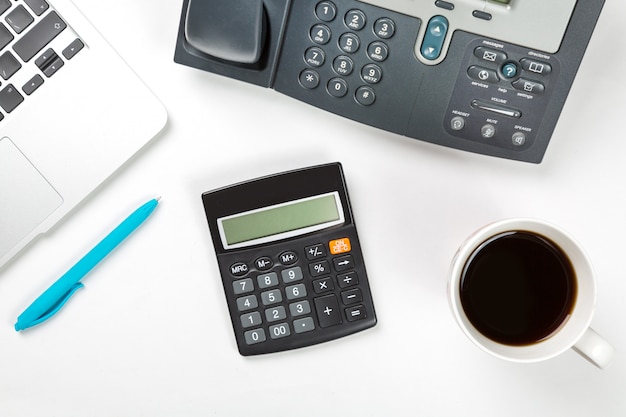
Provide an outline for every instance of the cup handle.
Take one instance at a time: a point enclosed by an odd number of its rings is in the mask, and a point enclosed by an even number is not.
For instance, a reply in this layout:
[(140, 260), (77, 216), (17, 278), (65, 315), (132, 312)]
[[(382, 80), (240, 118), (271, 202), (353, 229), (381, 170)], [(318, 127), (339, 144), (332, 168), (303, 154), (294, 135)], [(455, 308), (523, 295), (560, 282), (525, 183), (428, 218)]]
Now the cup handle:
[(574, 350), (599, 368), (604, 369), (610, 362), (614, 353), (614, 348), (596, 332), (592, 329), (588, 328), (580, 339), (572, 348)]

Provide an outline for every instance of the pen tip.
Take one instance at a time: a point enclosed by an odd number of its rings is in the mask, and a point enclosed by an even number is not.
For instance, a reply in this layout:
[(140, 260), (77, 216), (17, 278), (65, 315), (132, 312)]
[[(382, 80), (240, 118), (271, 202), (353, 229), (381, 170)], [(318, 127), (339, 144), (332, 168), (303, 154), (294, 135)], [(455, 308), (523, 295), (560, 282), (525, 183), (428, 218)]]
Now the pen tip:
[(160, 201), (162, 197), (160, 196), (158, 196), (154, 199), (158, 202), (160, 202)]

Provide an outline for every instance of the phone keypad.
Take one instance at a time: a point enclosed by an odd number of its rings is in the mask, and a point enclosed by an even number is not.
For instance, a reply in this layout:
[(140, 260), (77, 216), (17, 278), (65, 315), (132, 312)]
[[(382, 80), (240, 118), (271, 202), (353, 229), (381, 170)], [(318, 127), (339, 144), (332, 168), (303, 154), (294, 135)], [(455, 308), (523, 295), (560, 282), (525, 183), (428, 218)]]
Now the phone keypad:
[[(364, 106), (372, 106), (376, 100), (376, 87), (384, 78), (384, 69), (381, 65), (390, 56), (390, 47), (386, 41), (394, 37), (396, 25), (393, 19), (386, 17), (375, 17), (371, 19), (361, 9), (351, 9), (342, 14), (336, 4), (330, 1), (320, 1), (310, 13), (316, 21), (310, 28), (309, 33), (311, 44), (303, 53), (304, 61), (307, 67), (302, 69), (299, 76), (300, 85), (306, 89), (312, 90), (325, 86), (329, 96), (339, 98), (346, 97), (351, 91), (355, 101)], [(318, 69), (330, 64), (335, 75), (324, 81)]]

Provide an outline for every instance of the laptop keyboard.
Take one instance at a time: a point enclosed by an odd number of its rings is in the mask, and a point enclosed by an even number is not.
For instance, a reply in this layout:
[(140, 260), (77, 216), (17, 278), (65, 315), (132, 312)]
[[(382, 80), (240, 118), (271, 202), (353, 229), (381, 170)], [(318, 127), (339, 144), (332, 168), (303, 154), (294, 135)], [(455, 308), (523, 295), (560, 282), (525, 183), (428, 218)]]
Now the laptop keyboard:
[(51, 43), (65, 31), (72, 32), (47, 0), (0, 0), (0, 121), (22, 104), (27, 97), (32, 95), (64, 66), (71, 59), (84, 48), (83, 42), (74, 34), (70, 37), (64, 37), (64, 44), (50, 47)]

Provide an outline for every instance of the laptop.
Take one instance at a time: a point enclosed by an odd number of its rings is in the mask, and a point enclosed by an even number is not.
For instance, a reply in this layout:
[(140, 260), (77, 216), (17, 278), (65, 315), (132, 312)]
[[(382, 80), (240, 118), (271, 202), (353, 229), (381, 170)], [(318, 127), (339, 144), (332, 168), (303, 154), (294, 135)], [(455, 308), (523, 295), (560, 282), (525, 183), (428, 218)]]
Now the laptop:
[(70, 0), (0, 0), (0, 268), (37, 236), (47, 231), (159, 132), (166, 124), (167, 114), (161, 103), (107, 43)]

